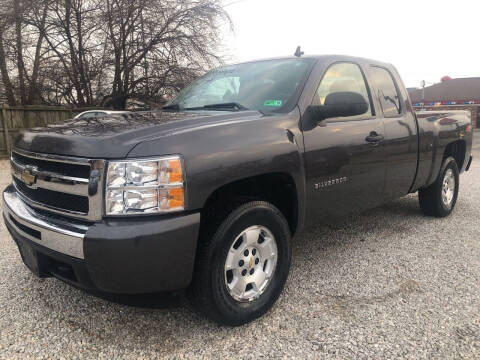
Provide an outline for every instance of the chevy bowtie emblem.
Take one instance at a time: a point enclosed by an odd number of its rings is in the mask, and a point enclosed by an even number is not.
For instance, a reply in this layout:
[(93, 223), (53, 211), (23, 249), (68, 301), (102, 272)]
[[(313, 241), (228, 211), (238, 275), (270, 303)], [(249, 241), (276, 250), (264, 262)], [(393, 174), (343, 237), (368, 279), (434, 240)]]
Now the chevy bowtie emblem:
[(28, 169), (24, 169), (21, 175), (22, 180), (25, 184), (26, 185), (30, 187), (36, 183), (36, 176), (32, 174), (32, 170), (27, 168)]
[(253, 262), (253, 257), (250, 257), (249, 264), (249, 268), (252, 268)]

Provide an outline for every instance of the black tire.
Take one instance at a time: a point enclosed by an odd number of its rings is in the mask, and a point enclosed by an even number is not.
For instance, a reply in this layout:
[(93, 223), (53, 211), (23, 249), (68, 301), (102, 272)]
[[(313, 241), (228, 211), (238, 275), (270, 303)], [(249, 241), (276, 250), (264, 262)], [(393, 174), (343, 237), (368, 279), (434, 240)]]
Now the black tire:
[[(437, 217), (444, 217), (449, 215), (453, 210), (457, 200), (459, 188), (459, 171), (455, 160), (453, 157), (449, 157), (444, 160), (438, 178), (434, 183), (427, 187), (419, 190), (419, 201), (422, 211), (427, 215)], [(443, 185), (446, 175), (450, 171), (452, 171), (455, 182), (455, 186), (452, 199), (448, 206), (442, 199)]]
[[(219, 223), (214, 221), (202, 231), (197, 256), (195, 269), (192, 283), (188, 291), (189, 298), (195, 308), (217, 323), (225, 325), (238, 326), (259, 318), (273, 306), (282, 291), (288, 276), (291, 259), (290, 232), (288, 224), (282, 213), (270, 203), (262, 201), (251, 201), (237, 207), (233, 211), (213, 214), (218, 219), (225, 219)], [(275, 269), (264, 291), (259, 297), (246, 302), (236, 300), (227, 290), (225, 266), (227, 255), (237, 237), (245, 230), (253, 226), (262, 226), (268, 228), (275, 238), (278, 253)]]

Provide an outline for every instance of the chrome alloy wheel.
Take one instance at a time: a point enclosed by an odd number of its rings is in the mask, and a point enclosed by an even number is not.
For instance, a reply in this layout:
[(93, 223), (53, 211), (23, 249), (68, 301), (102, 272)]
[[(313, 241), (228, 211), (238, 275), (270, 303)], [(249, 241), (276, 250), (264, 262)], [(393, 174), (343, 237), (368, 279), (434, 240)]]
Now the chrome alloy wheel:
[(451, 207), (455, 192), (455, 188), (456, 184), (454, 173), (452, 169), (448, 169), (445, 173), (443, 180), (442, 187), (442, 200), (444, 204), (447, 208)]
[(242, 302), (252, 301), (259, 297), (266, 289), (270, 282), (274, 274), (276, 267), (278, 255), (278, 251), (276, 241), (271, 231), (264, 226), (256, 225), (243, 230), (235, 240), (230, 248), (226, 258), (224, 269), (226, 286), (229, 293), (235, 300)]

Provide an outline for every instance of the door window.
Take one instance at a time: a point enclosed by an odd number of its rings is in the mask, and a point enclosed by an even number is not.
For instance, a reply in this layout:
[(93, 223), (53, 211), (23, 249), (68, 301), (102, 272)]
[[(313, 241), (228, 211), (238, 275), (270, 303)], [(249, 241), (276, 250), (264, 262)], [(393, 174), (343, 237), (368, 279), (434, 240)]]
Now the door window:
[(377, 90), (377, 93), (381, 107), (386, 118), (397, 117), (402, 113), (401, 105), (401, 98), (399, 94), (398, 89), (390, 72), (383, 68), (379, 67), (370, 67), (370, 73), (372, 78), (373, 84)]
[(363, 74), (358, 65), (351, 63), (338, 63), (333, 65), (328, 69), (323, 78), (316, 93), (313, 103), (313, 105), (324, 105), (325, 99), (328, 95), (337, 92), (354, 92), (362, 95), (368, 105), (368, 110), (364, 114), (345, 118), (348, 119), (354, 119), (367, 118), (372, 116), (372, 110), (367, 87)]

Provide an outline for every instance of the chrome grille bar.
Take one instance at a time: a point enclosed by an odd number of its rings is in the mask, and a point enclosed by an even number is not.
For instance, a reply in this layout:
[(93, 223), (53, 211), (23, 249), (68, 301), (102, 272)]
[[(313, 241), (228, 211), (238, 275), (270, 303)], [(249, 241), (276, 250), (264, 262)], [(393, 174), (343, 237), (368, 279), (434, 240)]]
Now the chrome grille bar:
[(37, 153), (32, 152), (15, 148), (11, 151), (20, 155), (34, 159), (50, 161), (55, 162), (67, 163), (81, 165), (89, 165), (92, 160), (84, 158), (78, 158), (66, 156), (53, 155), (49, 154)]
[(34, 185), (29, 188), (35, 189), (39, 187), (45, 189), (78, 195), (87, 195), (89, 180), (88, 178), (78, 178), (66, 176), (46, 171), (40, 171), (34, 167), (30, 167), (27, 165), (23, 165), (16, 162), (12, 158), (11, 162), (12, 170), (12, 175), (23, 182), (22, 175), (27, 169), (32, 176), (36, 177), (36, 181)]

